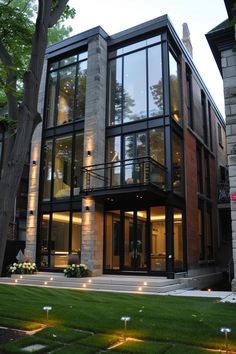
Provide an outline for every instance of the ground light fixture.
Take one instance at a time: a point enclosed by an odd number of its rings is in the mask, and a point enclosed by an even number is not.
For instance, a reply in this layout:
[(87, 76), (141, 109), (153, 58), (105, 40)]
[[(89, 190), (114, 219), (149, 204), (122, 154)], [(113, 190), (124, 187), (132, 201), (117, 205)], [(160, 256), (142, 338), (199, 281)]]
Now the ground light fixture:
[(49, 311), (53, 310), (52, 309), (52, 307), (50, 306), (45, 306), (44, 305), (43, 310), (46, 311), (47, 320), (48, 322), (48, 317)]
[(124, 340), (126, 340), (127, 336), (127, 322), (130, 321), (131, 317), (123, 316), (121, 317), (121, 321), (125, 322), (124, 323)]
[(220, 330), (222, 334), (223, 332), (225, 336), (225, 344), (226, 354), (228, 353), (228, 335), (231, 331), (231, 329), (226, 327), (222, 327)]

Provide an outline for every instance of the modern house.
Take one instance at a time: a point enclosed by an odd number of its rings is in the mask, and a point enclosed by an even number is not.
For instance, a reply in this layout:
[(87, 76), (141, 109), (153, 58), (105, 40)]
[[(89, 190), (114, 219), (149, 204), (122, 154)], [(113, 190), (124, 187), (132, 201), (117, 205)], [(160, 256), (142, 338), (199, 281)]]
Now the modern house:
[(104, 273), (161, 275), (169, 278), (202, 276), (208, 279), (225, 271), (232, 254), (224, 251), (224, 235), (221, 231), (217, 184), (221, 177), (226, 176), (226, 156), (225, 123), (195, 66), (190, 55), (166, 15), (110, 36), (100, 26), (50, 46), (47, 50), (45, 61), (45, 74), (42, 79), (39, 109), (43, 116), (43, 123), (36, 128), (32, 141), (26, 247), (25, 254), (36, 261), (41, 269), (60, 269), (66, 266), (70, 257), (86, 264), (92, 271), (93, 275), (100, 275)]
[[(228, 15), (228, 19), (217, 26), (209, 32), (208, 32), (206, 36), (215, 59), (223, 79), (225, 101), (226, 123), (227, 148), (228, 158), (229, 180), (228, 190), (231, 197), (231, 208), (229, 205), (227, 213), (231, 212), (231, 218), (227, 225), (231, 225), (232, 220), (232, 232), (229, 241), (232, 248), (232, 259), (231, 263), (234, 275), (236, 275), (236, 197), (236, 54), (235, 50), (236, 42), (235, 38), (236, 34), (235, 25), (229, 22), (236, 16), (236, 11), (234, 7), (235, 1), (231, 0), (224, 0)], [(236, 280), (235, 277), (232, 281), (232, 290), (236, 291)]]

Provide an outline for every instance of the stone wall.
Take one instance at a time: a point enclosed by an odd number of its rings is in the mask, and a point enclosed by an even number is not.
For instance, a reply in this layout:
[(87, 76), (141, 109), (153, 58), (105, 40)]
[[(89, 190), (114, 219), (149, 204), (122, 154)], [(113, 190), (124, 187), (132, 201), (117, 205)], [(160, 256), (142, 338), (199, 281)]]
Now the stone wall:
[[(107, 60), (107, 43), (100, 35), (96, 35), (89, 40), (88, 49), (88, 62), (87, 79), (86, 98), (85, 117), (84, 140), (84, 166), (88, 166), (105, 162), (105, 121), (106, 113), (105, 109), (106, 105), (106, 82)], [(86, 264), (91, 270), (93, 275), (101, 275), (103, 271), (103, 225), (104, 221), (103, 212), (103, 207), (96, 202), (91, 198), (83, 198), (82, 215), (82, 235), (81, 258), (81, 262)], [(96, 179), (92, 181), (94, 187), (100, 187), (103, 182), (102, 179)], [(88, 151), (90, 152), (88, 157)]]
[[(221, 53), (222, 61), (223, 80), (224, 86), (225, 103), (226, 121), (227, 150), (228, 158), (229, 172), (230, 194), (236, 193), (236, 53), (231, 50), (226, 50)], [(234, 273), (236, 277), (236, 201), (231, 201), (231, 209), (232, 231), (232, 250), (234, 265)], [(236, 289), (236, 279), (234, 278), (232, 282), (232, 290), (235, 291)]]

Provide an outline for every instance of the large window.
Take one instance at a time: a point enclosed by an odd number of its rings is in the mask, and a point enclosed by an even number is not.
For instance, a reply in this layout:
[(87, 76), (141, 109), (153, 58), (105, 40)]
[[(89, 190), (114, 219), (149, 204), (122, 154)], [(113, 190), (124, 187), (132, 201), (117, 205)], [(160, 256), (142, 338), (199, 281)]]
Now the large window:
[(150, 239), (151, 247), (151, 271), (166, 271), (166, 226), (165, 207), (152, 207), (150, 214), (150, 223), (151, 241)]
[[(115, 125), (152, 117), (163, 115), (162, 61), (161, 56), (161, 45), (156, 43), (160, 41), (160, 35), (152, 38), (120, 49), (109, 54), (113, 58), (109, 63), (109, 107), (108, 111), (109, 121), (109, 125)], [(115, 58), (118, 55), (122, 55), (121, 57)]]
[(174, 258), (174, 268), (175, 272), (184, 270), (184, 264), (183, 245), (183, 214), (181, 210), (176, 208), (174, 208)]
[(70, 213), (68, 210), (63, 212), (58, 212), (48, 213), (43, 214), (41, 218), (41, 224), (40, 241), (41, 245), (40, 249), (41, 265), (43, 267), (55, 267), (64, 268), (68, 263), (68, 258), (69, 254), (73, 254), (78, 257), (78, 261), (79, 260), (81, 249), (82, 216), (80, 212), (76, 212)]
[(177, 134), (173, 133), (172, 134), (172, 163), (173, 183), (173, 191), (178, 194), (183, 195), (184, 191), (184, 184), (183, 163), (183, 144), (181, 139)]
[(86, 52), (62, 60), (51, 64), (49, 69), (48, 84), (47, 116), (46, 123), (47, 128), (56, 125), (60, 125), (84, 118), (85, 110), (86, 76), (87, 78), (87, 52)]
[[(44, 161), (42, 177), (43, 190), (42, 197), (43, 201), (47, 201), (51, 200), (51, 196), (55, 199), (69, 198), (71, 196), (78, 196), (81, 190), (82, 184), (81, 170), (83, 165), (83, 133), (79, 133), (72, 135), (68, 135), (51, 139), (45, 141), (44, 148)], [(51, 194), (53, 189), (53, 195)]]
[(172, 118), (178, 123), (182, 122), (181, 121), (180, 102), (180, 87), (179, 72), (178, 63), (170, 51), (169, 56), (169, 70), (170, 88), (170, 92), (171, 112)]

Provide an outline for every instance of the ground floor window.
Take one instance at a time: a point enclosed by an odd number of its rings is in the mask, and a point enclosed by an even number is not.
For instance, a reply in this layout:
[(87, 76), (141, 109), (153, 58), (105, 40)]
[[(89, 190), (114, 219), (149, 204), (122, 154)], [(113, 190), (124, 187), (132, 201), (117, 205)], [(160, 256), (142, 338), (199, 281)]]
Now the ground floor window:
[(43, 214), (41, 218), (40, 233), (40, 266), (45, 267), (60, 268), (65, 267), (68, 263), (68, 258), (69, 254), (77, 256), (79, 261), (81, 246), (82, 220), (81, 212), (75, 212), (65, 211), (63, 212), (59, 212), (47, 213)]
[[(173, 244), (173, 268), (175, 272), (184, 271), (184, 253), (183, 230), (183, 214), (182, 210), (174, 208), (171, 220), (166, 220), (166, 210), (165, 206), (155, 206), (142, 210), (113, 210), (105, 212), (105, 239), (104, 266), (105, 270), (114, 271), (163, 272), (167, 272), (167, 242)], [(173, 223), (173, 231), (171, 235), (166, 235), (166, 223)]]

